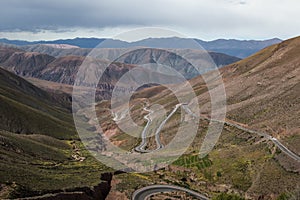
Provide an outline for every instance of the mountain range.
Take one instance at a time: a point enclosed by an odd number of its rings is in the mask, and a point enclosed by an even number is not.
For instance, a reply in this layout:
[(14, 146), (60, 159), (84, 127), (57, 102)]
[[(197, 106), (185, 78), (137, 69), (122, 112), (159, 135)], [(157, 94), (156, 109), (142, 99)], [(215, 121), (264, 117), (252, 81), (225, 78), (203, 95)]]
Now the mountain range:
[[(70, 55), (58, 57), (54, 57), (50, 55), (36, 52), (37, 48), (32, 52), (10, 47), (0, 47), (0, 66), (18, 75), (29, 78), (37, 78), (43, 80), (66, 84), (73, 85), (75, 80), (76, 74), (83, 61), (88, 62), (96, 62), (85, 58), (86, 55), (90, 50), (78, 48), (72, 49), (59, 49), (43, 45), (39, 45), (41, 51), (44, 52), (43, 49), (49, 50), (50, 48), (52, 53), (64, 50)], [(114, 63), (110, 64), (109, 68), (102, 78), (102, 82), (97, 86), (104, 91), (99, 91), (102, 95), (102, 97), (107, 96), (106, 91), (113, 89), (113, 83), (121, 77), (125, 73), (138, 64), (147, 63), (155, 63), (157, 61), (173, 67), (179, 66), (182, 73), (187, 79), (192, 78), (199, 73), (189, 70), (193, 67), (174, 53), (173, 57), (170, 52), (157, 49), (149, 49), (140, 49), (138, 58), (131, 53), (120, 58), (124, 60), (115, 60)], [(221, 67), (240, 60), (238, 58), (219, 53), (212, 52), (209, 54), (218, 67)], [(120, 50), (118, 49), (101, 49), (100, 56), (101, 59), (97, 60), (98, 66), (101, 62), (104, 66), (109, 64), (114, 57), (114, 54)], [(189, 51), (189, 54), (195, 56), (200, 55), (203, 53), (196, 50), (179, 50), (182, 51)], [(97, 69), (87, 69), (94, 71), (97, 75)], [(89, 81), (85, 79), (87, 86)], [(138, 55), (138, 51), (133, 54)], [(91, 71), (87, 71), (86, 73), (91, 73)], [(155, 60), (150, 60), (154, 58), (155, 56)]]
[(82, 48), (126, 48), (134, 46), (139, 46), (155, 48), (194, 48), (199, 49), (203, 48), (208, 51), (222, 53), (240, 58), (244, 58), (249, 56), (254, 53), (270, 45), (278, 43), (283, 41), (277, 38), (266, 40), (249, 40), (221, 39), (210, 41), (205, 41), (198, 39), (188, 39), (182, 38), (173, 37), (169, 38), (151, 38), (140, 40), (141, 41), (129, 42), (114, 39), (94, 38), (79, 38), (62, 40), (46, 41), (35, 41), (31, 42), (27, 41), (17, 40), (0, 39), (0, 43), (10, 44), (20, 46), (32, 45), (43, 44), (64, 44), (76, 46)]

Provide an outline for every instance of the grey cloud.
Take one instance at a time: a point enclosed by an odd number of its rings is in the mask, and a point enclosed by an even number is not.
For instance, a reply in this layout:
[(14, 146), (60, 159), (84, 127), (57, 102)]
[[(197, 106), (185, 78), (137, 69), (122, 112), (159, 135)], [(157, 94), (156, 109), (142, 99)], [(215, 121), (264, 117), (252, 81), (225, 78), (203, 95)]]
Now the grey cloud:
[[(209, 27), (212, 23), (216, 25), (221, 25), (224, 23), (218, 21), (220, 10), (212, 7), (211, 10), (201, 9), (202, 5), (193, 0), (186, 1), (160, 0), (153, 0), (149, 1), (139, 0), (114, 0), (100, 1), (92, 0), (88, 1), (68, 0), (53, 0), (49, 1), (33, 0), (2, 0), (1, 7), (5, 8), (0, 14), (0, 31), (14, 31), (19, 30), (24, 31), (53, 30), (64, 27), (83, 27), (87, 28), (112, 26), (131, 25), (162, 25), (167, 24), (169, 25), (202, 23)], [(226, 10), (222, 12), (224, 16), (231, 16)], [(189, 2), (193, 3), (195, 5), (189, 5)], [(210, 12), (216, 12), (215, 14)]]
[[(157, 26), (182, 27), (190, 32), (196, 32), (201, 33), (206, 31), (209, 34), (216, 32), (230, 34), (240, 32), (246, 35), (264, 35), (276, 32), (280, 35), (285, 35), (291, 30), (294, 34), (298, 34), (294, 31), (300, 28), (291, 26), (297, 26), (300, 13), (293, 8), (299, 8), (300, 4), (298, 0), (289, 0), (283, 4), (278, 0), (183, 0), (88, 0), (1, 0), (0, 25), (0, 32), (11, 31), (9, 32), (23, 31), (38, 32), (44, 30), (50, 30), (54, 32), (62, 32), (78, 28), (97, 28), (131, 26)], [(285, 30), (279, 28), (283, 23), (285, 27), (292, 27)], [(273, 11), (268, 13), (266, 8)]]
[(139, 8), (135, 7), (135, 5), (143, 6), (137, 1), (100, 1), (92, 0), (88, 1), (68, 0), (53, 0), (49, 1), (39, 0), (1, 0), (0, 25), (0, 31), (38, 31), (43, 29), (46, 30), (54, 30), (66, 27), (81, 27), (88, 28), (97, 27), (116, 26), (129, 24), (142, 25), (148, 24), (149, 20), (142, 16), (151, 13), (139, 12)]
[[(102, 1), (96, 0), (85, 1), (73, 0), (53, 0), (49, 1), (39, 0), (2, 0), (1, 7), (4, 8), (0, 14), (0, 31), (14, 31), (18, 30), (25, 31), (54, 30), (65, 27), (83, 27), (85, 28), (130, 25), (165, 25), (196, 24), (210, 26), (220, 26), (224, 24), (220, 19), (220, 15), (225, 19), (232, 20), (232, 14), (224, 9), (220, 14), (220, 8), (212, 6), (210, 10), (207, 10), (205, 4), (195, 0), (180, 1), (168, 0), (153, 0), (149, 1), (141, 0), (107, 0)], [(230, 23), (235, 24), (236, 22)]]

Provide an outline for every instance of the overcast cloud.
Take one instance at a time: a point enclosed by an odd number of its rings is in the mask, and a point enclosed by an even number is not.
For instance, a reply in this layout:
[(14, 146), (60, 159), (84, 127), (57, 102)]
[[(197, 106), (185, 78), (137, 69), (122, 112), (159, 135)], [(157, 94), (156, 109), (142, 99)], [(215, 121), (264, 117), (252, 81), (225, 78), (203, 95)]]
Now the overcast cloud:
[(180, 32), (190, 37), (197, 37), (201, 39), (231, 38), (248, 39), (261, 39), (277, 37), (284, 39), (299, 35), (300, 27), (300, 0), (288, 0), (284, 1), (274, 0), (88, 0), (1, 0), (0, 25), (0, 37), (4, 37), (34, 40), (37, 39), (48, 39), (77, 37), (109, 37), (114, 35), (121, 31), (136, 27), (149, 26), (155, 26), (169, 28)]

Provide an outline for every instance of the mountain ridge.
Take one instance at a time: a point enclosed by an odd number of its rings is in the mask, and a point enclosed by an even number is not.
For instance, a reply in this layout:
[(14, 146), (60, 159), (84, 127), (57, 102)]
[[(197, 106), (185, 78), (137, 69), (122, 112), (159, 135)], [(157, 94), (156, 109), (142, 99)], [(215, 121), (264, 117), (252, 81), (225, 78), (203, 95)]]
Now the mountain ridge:
[[(282, 40), (275, 38), (264, 40), (248, 40), (226, 39), (218, 39), (210, 41), (206, 41), (198, 39), (189, 39), (174, 37), (168, 38), (151, 38), (143, 39), (138, 41), (130, 42), (115, 39), (93, 38), (78, 38), (62, 40), (44, 41), (33, 41), (33, 42), (18, 40), (9, 40), (4, 38), (0, 39), (0, 43), (12, 44), (21, 46), (39, 44), (64, 44), (77, 46), (83, 48), (126, 48), (134, 46), (141, 46), (159, 48), (185, 48), (193, 46), (193, 48), (199, 49), (203, 48), (209, 51), (213, 51), (230, 55), (235, 56), (240, 58), (244, 58), (270, 45), (281, 42)], [(200, 44), (202, 47), (196, 45)]]
[[(8, 70), (13, 72), (20, 76), (37, 78), (49, 81), (73, 85), (78, 70), (84, 60), (88, 61), (85, 56), (88, 51), (79, 51), (82, 49), (75, 49), (76, 52), (79, 52), (79, 55), (68, 55), (56, 58), (47, 54), (34, 52), (28, 52), (16, 48), (6, 47), (0, 47), (0, 65), (1, 65)], [(123, 68), (123, 73), (124, 73), (134, 66), (131, 64), (138, 64), (131, 55), (131, 58), (127, 57), (124, 64), (117, 64), (117, 60), (111, 65), (112, 69), (109, 74), (105, 73), (106, 78), (104, 77), (108, 84), (115, 81), (107, 78), (110, 77), (119, 77), (122, 72), (112, 65), (117, 65)], [(240, 59), (223, 54), (211, 52), (211, 57), (216, 63), (220, 67), (240, 60)], [(138, 51), (141, 52), (145, 50), (155, 52), (161, 58), (165, 56), (163, 59), (171, 65), (170, 59), (176, 59), (176, 57), (170, 57), (171, 52), (165, 51), (158, 49), (144, 49), (144, 48)], [(104, 57), (108, 57), (110, 60), (110, 55), (114, 56), (118, 49), (109, 49), (100, 51), (105, 53)], [(142, 62), (149, 62), (144, 59), (150, 59), (150, 54), (141, 54), (140, 59), (145, 60)], [(108, 64), (112, 61), (99, 59), (99, 63)], [(187, 77), (193, 77), (193, 74), (189, 74), (188, 70), (183, 74)], [(200, 52), (189, 50), (195, 56), (203, 52)], [(164, 56), (161, 56), (159, 52), (164, 52)], [(84, 56), (80, 56), (82, 52)], [(45, 47), (48, 49), (52, 47)], [(63, 49), (59, 49), (61, 52)]]

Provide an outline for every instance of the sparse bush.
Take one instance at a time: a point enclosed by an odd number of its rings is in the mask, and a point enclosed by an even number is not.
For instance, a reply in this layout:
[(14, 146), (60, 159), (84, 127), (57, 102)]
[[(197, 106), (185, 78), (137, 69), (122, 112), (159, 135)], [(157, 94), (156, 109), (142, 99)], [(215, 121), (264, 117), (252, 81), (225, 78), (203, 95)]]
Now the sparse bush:
[(289, 200), (291, 196), (289, 194), (283, 193), (277, 197), (277, 200)]
[(245, 199), (235, 194), (230, 194), (222, 193), (212, 199), (213, 200), (245, 200)]

